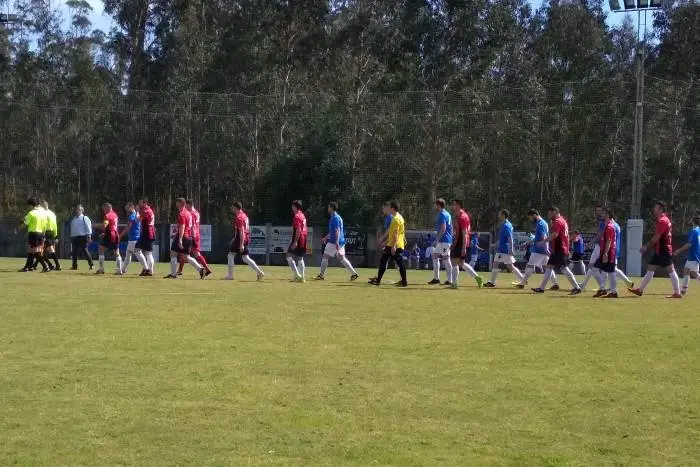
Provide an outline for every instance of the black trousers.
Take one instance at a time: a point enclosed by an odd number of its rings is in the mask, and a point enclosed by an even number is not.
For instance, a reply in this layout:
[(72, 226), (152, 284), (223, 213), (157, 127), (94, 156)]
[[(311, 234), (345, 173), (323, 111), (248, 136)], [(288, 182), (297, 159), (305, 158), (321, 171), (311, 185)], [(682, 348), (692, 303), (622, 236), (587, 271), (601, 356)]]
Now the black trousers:
[(92, 266), (93, 262), (90, 254), (87, 247), (89, 240), (89, 236), (79, 236), (75, 237), (71, 237), (71, 241), (72, 249), (71, 247), (72, 266), (77, 268), (78, 258), (81, 253), (84, 255), (87, 260), (89, 265)]
[(385, 247), (380, 263), (378, 274), (378, 279), (380, 282), (388, 266), (389, 260), (392, 259), (394, 260), (399, 269), (400, 274), (403, 284), (407, 283), (406, 269), (403, 260), (402, 254), (403, 250), (397, 247), (396, 253), (392, 255), (391, 247)]

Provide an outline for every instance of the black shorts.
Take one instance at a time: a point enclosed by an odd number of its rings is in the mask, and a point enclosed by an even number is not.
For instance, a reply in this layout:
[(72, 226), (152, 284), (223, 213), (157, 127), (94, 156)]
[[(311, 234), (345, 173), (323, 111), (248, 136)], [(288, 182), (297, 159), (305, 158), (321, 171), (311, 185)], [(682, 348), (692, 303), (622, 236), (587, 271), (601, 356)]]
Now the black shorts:
[(171, 245), (171, 251), (179, 254), (188, 255), (190, 254), (192, 246), (192, 239), (188, 237), (183, 237), (182, 242), (182, 248), (180, 248), (178, 242), (178, 238), (174, 238)]
[(668, 267), (673, 265), (673, 259), (671, 255), (667, 254), (662, 254), (660, 255), (655, 253), (652, 257), (648, 263), (648, 265), (660, 267)]
[(290, 246), (288, 250), (288, 254), (291, 254), (292, 256), (299, 257), (304, 257), (306, 253), (306, 248), (305, 246), (301, 247), (292, 247)]
[(230, 247), (229, 252), (235, 254), (239, 256), (247, 256), (249, 255), (248, 244), (244, 243), (243, 249), (240, 248), (240, 240), (236, 239), (233, 239), (230, 245)]
[(571, 261), (576, 262), (583, 261), (583, 255), (580, 253), (573, 252), (571, 257)]
[(464, 250), (464, 244), (460, 241), (458, 241), (458, 242), (452, 245), (450, 251), (450, 257), (454, 259), (464, 259), (465, 255), (463, 254)]
[(49, 247), (54, 247), (57, 241), (55, 232), (51, 231), (46, 231), (44, 237), (44, 246), (48, 248)]
[(555, 252), (550, 255), (547, 265), (552, 266), (558, 268), (564, 267), (568, 265), (568, 256), (561, 252)]
[(135, 248), (139, 250), (150, 252), (152, 252), (153, 248), (154, 239), (150, 239), (141, 237), (136, 243)]
[(44, 245), (44, 235), (43, 233), (33, 232), (29, 232), (28, 235), (28, 244), (30, 248), (36, 248), (40, 247)]
[(394, 259), (395, 260), (401, 259), (403, 255), (404, 250), (400, 248), (396, 248), (396, 252), (392, 256), (392, 248), (388, 246), (384, 248), (384, 255), (388, 255)]
[(106, 250), (111, 251), (117, 251), (119, 248), (119, 238), (116, 232), (110, 233), (105, 233), (103, 237), (100, 245)]
[(603, 263), (602, 258), (599, 258), (596, 262), (594, 266), (596, 268), (607, 273), (614, 273), (616, 269), (616, 262), (610, 263), (611, 262)]

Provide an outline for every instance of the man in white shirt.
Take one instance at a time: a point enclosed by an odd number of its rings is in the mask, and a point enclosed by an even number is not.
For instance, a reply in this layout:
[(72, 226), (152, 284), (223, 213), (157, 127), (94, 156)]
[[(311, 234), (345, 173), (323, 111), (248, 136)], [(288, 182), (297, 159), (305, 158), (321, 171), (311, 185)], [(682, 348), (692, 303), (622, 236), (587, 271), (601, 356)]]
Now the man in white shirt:
[(72, 270), (78, 270), (78, 256), (82, 253), (88, 261), (89, 269), (93, 270), (93, 262), (87, 247), (91, 239), (92, 231), (92, 224), (90, 219), (84, 215), (84, 209), (82, 205), (78, 205), (75, 209), (75, 215), (71, 220), (70, 228), (71, 244)]

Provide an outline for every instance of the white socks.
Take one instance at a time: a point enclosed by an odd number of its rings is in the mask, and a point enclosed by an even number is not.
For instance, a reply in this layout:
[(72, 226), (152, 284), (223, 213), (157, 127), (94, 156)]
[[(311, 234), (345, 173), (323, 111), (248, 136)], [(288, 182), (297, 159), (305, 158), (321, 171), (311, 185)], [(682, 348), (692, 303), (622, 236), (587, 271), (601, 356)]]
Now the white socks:
[(143, 253), (142, 250), (136, 249), (138, 250), (135, 250), (134, 254), (144, 270), (149, 270), (146, 258)]
[(305, 259), (301, 258), (297, 261), (297, 266), (299, 273), (299, 275), (303, 280), (305, 276), (305, 265), (304, 260)]
[[(496, 279), (499, 272), (499, 269), (500, 265), (495, 265), (494, 263), (494, 265), (491, 272), (490, 282), (493, 284), (497, 283), (496, 282)], [(522, 280), (522, 277), (519, 278)]]
[[(565, 267), (563, 270), (564, 274), (567, 278), (574, 289), (579, 289), (579, 286), (573, 273), (569, 267)], [(604, 283), (601, 287), (602, 288), (604, 287)]]
[(452, 267), (451, 258), (450, 260), (449, 256), (446, 258), (442, 257), (442, 261), (445, 267), (446, 272), (447, 276), (447, 280), (451, 283), (453, 282), (453, 278)]
[(526, 285), (530, 277), (534, 274), (536, 268), (529, 266), (528, 265), (522, 279), (521, 280), (520, 285)]
[(475, 271), (471, 265), (464, 263), (464, 270), (472, 277), (476, 277), (477, 275), (476, 271)]
[(155, 262), (153, 254), (151, 251), (147, 251), (145, 255), (147, 264), (147, 268), (150, 272), (154, 273), (155, 271)]
[(348, 273), (352, 275), (356, 275), (357, 273), (356, 271), (350, 262), (347, 258), (348, 257), (343, 257), (343, 258), (340, 262), (344, 267)]
[(294, 274), (294, 276), (298, 278), (301, 277), (299, 273), (299, 271), (293, 257), (288, 255), (287, 260), (288, 264)]
[(170, 265), (171, 276), (177, 277), (178, 261), (178, 257), (176, 256), (171, 256)]
[(260, 268), (256, 263), (256, 262), (246, 255), (242, 257), (243, 262), (247, 264), (252, 270), (258, 274), (263, 274), (263, 272)]
[(553, 285), (558, 285), (558, 280), (555, 272), (552, 268), (552, 274), (550, 279)]
[(609, 273), (607, 274), (610, 284), (610, 292), (613, 293), (617, 293), (617, 274), (615, 273)]
[[(440, 272), (440, 258), (435, 258), (434, 256), (433, 260), (433, 264), (434, 280), (439, 280)], [(449, 273), (448, 271), (448, 275), (449, 277)]]
[(675, 272), (675, 268), (669, 275), (672, 285), (674, 294), (680, 294), (681, 292), (680, 284), (680, 280), (678, 275), (676, 271)]
[(453, 283), (456, 287), (459, 283), (459, 276), (460, 266), (456, 265), (452, 267), (452, 274), (451, 283)]
[(650, 283), (654, 276), (654, 271), (647, 271), (639, 287), (639, 290), (643, 292), (648, 285)]
[(516, 277), (518, 280), (522, 280), (524, 276), (522, 272), (514, 265), (510, 265), (511, 271)]
[(105, 258), (104, 254), (100, 254), (98, 257), (99, 265), (99, 269), (100, 271), (104, 271), (104, 266)]
[(122, 259), (120, 255), (118, 254), (117, 253), (116, 260), (116, 270), (120, 275), (122, 272)]
[(682, 283), (682, 292), (685, 293), (686, 293), (689, 287), (690, 279), (691, 279), (689, 275), (685, 275), (683, 278)]
[(235, 258), (235, 254), (233, 253), (229, 253), (227, 259), (228, 269), (228, 273), (227, 278), (231, 278), (231, 280), (234, 276)]
[(204, 268), (192, 257), (188, 255), (186, 258), (187, 258), (187, 262), (191, 265), (199, 272)]
[(631, 283), (631, 280), (627, 277), (625, 273), (618, 268), (616, 266), (616, 270), (615, 272), (617, 276), (617, 277), (621, 278), (624, 282), (629, 283), (627, 284)]
[(554, 270), (551, 268), (547, 268), (540, 286), (540, 289), (545, 290), (548, 283), (551, 279), (553, 274), (554, 274)]
[(132, 252), (127, 252), (123, 262), (122, 269), (122, 270), (125, 274), (132, 260)]
[(326, 257), (323, 257), (320, 267), (320, 273), (319, 271), (320, 276), (325, 277), (325, 276), (328, 266), (329, 261), (328, 260)]

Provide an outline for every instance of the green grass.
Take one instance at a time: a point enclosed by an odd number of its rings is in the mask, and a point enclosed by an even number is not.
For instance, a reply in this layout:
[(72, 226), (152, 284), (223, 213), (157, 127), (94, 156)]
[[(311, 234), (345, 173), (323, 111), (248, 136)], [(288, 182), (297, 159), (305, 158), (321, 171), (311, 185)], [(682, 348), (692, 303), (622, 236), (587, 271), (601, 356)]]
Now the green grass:
[[(239, 281), (195, 280), (191, 268), (183, 281), (90, 275), (87, 271), (46, 274), (15, 274), (22, 260), (0, 260), (0, 465), (247, 465), (487, 465), (687, 465), (700, 463), (700, 284), (694, 283), (686, 300), (667, 301), (662, 294), (671, 288), (667, 279), (655, 280), (648, 296), (610, 301), (552, 293), (541, 297), (511, 289), (477, 290), (470, 281), (459, 291), (417, 286), (404, 290), (347, 282), (344, 271), (332, 268), (327, 281), (290, 285), (288, 269), (270, 267), (265, 282), (255, 283), (253, 273), (238, 266)], [(410, 272), (409, 282), (422, 283), (430, 279), (430, 272)], [(511, 276), (501, 275), (501, 286), (510, 282)]]

